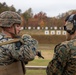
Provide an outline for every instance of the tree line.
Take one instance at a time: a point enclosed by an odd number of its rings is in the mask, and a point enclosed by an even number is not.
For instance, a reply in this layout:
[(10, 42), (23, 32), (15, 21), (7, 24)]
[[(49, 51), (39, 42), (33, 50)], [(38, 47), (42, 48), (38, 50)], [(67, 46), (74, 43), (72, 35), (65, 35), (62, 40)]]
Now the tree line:
[(71, 10), (64, 13), (59, 14), (58, 16), (52, 17), (48, 17), (46, 13), (41, 11), (38, 13), (34, 15), (32, 9), (33, 8), (26, 9), (28, 10), (24, 9), (26, 10), (22, 13), (21, 9), (16, 10), (16, 9), (13, 5), (9, 6), (4, 2), (2, 3), (0, 3), (0, 13), (4, 11), (12, 11), (16, 12), (21, 15), (22, 19), (22, 26), (27, 27), (29, 26), (34, 27), (32, 26), (36, 27), (40, 26), (41, 27), (46, 27), (44, 26), (50, 27), (50, 26), (54, 27), (55, 26), (60, 27), (64, 25), (65, 19), (68, 14), (69, 16), (70, 11), (71, 13), (72, 14), (76, 13), (76, 10)]

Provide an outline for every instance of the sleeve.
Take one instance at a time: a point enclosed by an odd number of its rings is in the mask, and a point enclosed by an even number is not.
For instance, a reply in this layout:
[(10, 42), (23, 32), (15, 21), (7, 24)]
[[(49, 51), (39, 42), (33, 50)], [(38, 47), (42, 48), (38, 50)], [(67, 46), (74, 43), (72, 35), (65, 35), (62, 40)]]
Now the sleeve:
[(33, 60), (35, 57), (38, 43), (38, 41), (32, 38), (25, 38), (24, 40), (23, 38), (24, 44), (19, 43), (21, 42), (16, 42), (15, 45), (15, 50), (11, 52), (11, 53), (14, 59), (15, 58), (17, 60), (21, 60), (25, 62), (27, 62)]
[(57, 48), (56, 49), (54, 53), (54, 57), (53, 57), (52, 61), (50, 61), (48, 65), (46, 70), (47, 74), (48, 75), (62, 75), (65, 67), (66, 66), (67, 58), (67, 49), (65, 45), (63, 45)]

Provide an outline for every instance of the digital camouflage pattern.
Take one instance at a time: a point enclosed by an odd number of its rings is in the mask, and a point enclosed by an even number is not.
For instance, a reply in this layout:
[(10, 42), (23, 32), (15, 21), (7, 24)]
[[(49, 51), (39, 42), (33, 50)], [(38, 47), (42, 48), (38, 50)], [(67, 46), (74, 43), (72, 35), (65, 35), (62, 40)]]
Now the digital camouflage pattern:
[(48, 75), (76, 75), (76, 39), (74, 39), (70, 41), (66, 41), (62, 43), (57, 45), (55, 48), (54, 52), (54, 56), (52, 60), (53, 61), (50, 61), (48, 65), (46, 70), (47, 74)]
[(17, 13), (10, 11), (4, 11), (6, 12), (2, 12), (0, 15), (0, 27), (11, 27), (14, 23), (18, 23), (21, 24), (21, 19), (20, 15), (17, 14)]
[[(30, 61), (34, 59), (36, 54), (36, 50), (38, 42), (30, 36), (28, 35), (23, 35), (23, 37), (22, 38), (25, 43), (23, 45), (20, 41), (18, 42), (9, 44), (0, 46), (0, 65), (7, 65), (13, 63), (15, 61), (19, 61), (20, 60), (24, 62), (25, 63)], [(8, 37), (7, 39), (5, 34), (0, 34), (0, 43), (5, 42), (10, 40), (14, 40), (13, 39)]]

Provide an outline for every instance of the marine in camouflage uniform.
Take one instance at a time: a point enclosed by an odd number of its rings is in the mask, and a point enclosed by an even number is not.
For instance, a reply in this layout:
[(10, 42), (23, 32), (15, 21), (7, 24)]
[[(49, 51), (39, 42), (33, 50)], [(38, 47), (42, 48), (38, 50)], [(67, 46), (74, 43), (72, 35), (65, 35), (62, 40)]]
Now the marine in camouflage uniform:
[(46, 70), (47, 75), (76, 75), (76, 14), (71, 14), (73, 15), (70, 15), (66, 18), (65, 23), (66, 21), (64, 28), (64, 29), (67, 33), (66, 38), (68, 40), (57, 45), (56, 46), (54, 50), (54, 57), (53, 58), (49, 63)]
[[(20, 41), (9, 43), (5, 45), (0, 45), (0, 75), (25, 75), (25, 67), (24, 65), (28, 63), (28, 62), (33, 60), (35, 58), (37, 45), (38, 44), (37, 40), (33, 39), (31, 36), (26, 34), (21, 37), (18, 37), (18, 33), (16, 33), (16, 29), (15, 25), (18, 24), (20, 25), (21, 23), (21, 18), (17, 13), (9, 11), (6, 11), (0, 14), (0, 28), (1, 26), (3, 30), (2, 32), (0, 35), (0, 44), (3, 44), (1, 43), (9, 41), (19, 38), (25, 43), (23, 43)], [(6, 33), (3, 32), (4, 30), (4, 28), (10, 28), (12, 26), (14, 27), (14, 31), (15, 33), (10, 32), (12, 31), (6, 31), (8, 30), (4, 31), (6, 32), (12, 35), (12, 37), (9, 37)]]

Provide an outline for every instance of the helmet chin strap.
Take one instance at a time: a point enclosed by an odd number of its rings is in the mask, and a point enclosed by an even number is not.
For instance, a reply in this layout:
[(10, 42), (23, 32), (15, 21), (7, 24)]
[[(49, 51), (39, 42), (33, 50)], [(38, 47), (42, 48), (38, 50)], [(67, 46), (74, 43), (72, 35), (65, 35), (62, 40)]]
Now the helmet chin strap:
[(13, 38), (17, 38), (21, 37), (17, 34), (15, 25), (13, 25), (14, 27), (14, 33), (11, 33)]
[(11, 34), (13, 38), (19, 38), (19, 34), (18, 36), (16, 30), (15, 25), (13, 25), (14, 29), (14, 33), (11, 32), (7, 30), (3, 30), (6, 31)]

